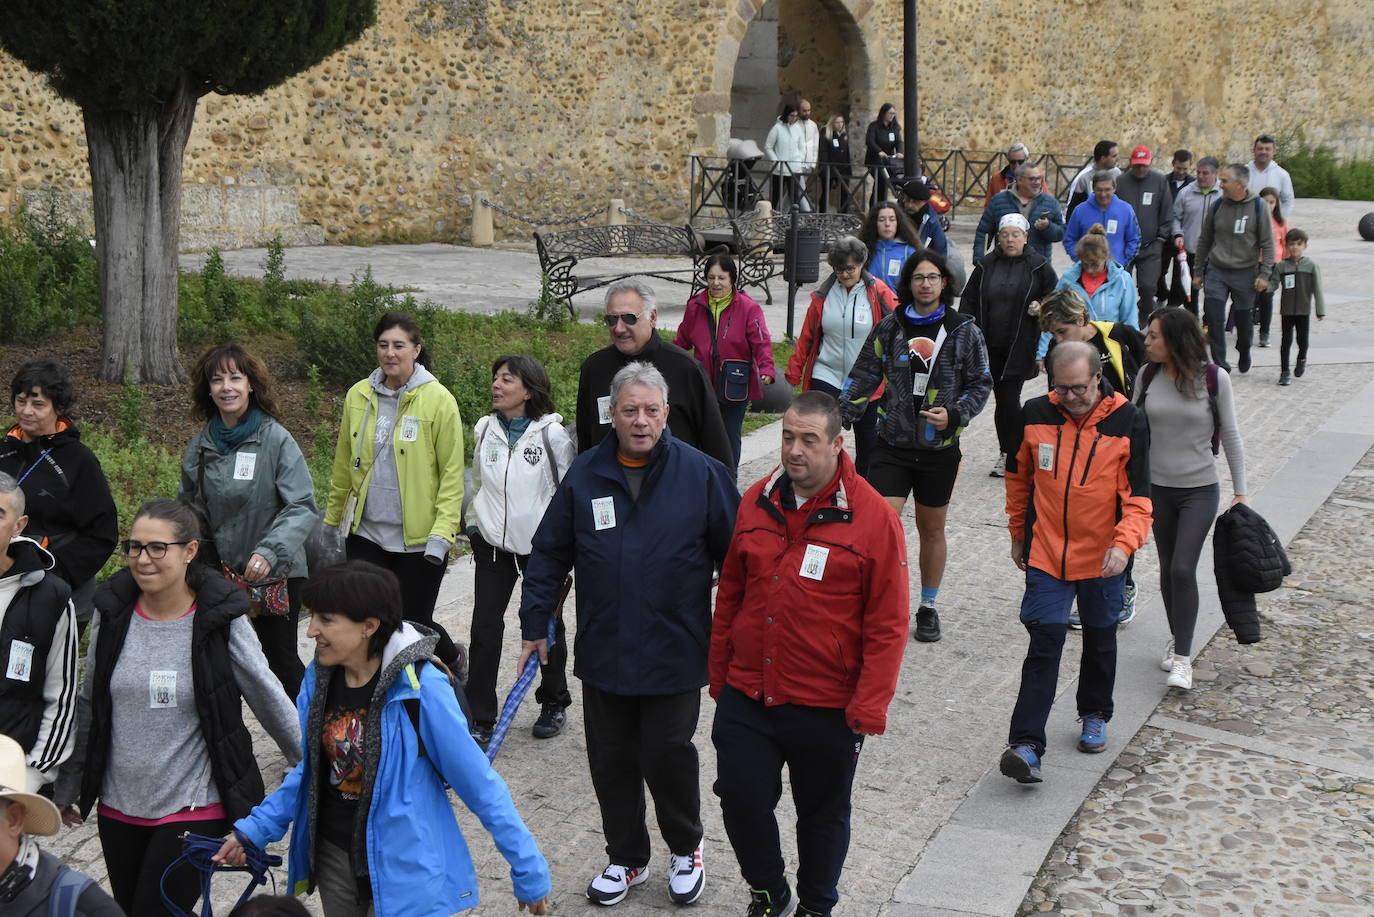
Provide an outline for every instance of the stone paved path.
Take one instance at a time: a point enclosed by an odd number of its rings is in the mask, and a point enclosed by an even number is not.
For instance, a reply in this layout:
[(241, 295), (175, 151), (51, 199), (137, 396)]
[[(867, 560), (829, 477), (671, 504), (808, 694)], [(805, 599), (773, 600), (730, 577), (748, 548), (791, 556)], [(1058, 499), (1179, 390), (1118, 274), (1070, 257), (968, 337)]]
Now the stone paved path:
[[(841, 886), (840, 915), (927, 916), (956, 913), (1013, 913), (1063, 824), (1092, 788), (1088, 782), (1057, 823), (1046, 820), (1047, 837), (1019, 843), (1019, 860), (988, 857), (989, 844), (958, 860), (943, 901), (972, 902), (993, 892), (1014, 903), (1002, 910), (935, 908), (920, 869), (924, 853), (942, 850), (939, 835), (967, 802), (996, 807), (1003, 824), (988, 840), (1021, 833), (1025, 816), (999, 797), (980, 802), (984, 778), (995, 769), (1015, 691), (1026, 638), (1015, 617), (1022, 586), (1008, 557), (1001, 482), (985, 475), (997, 454), (990, 416), (978, 417), (964, 440), (965, 461), (950, 513), (950, 560), (940, 601), (947, 636), (938, 645), (909, 644), (886, 735), (866, 742), (855, 783), (853, 842)], [(1355, 219), (1368, 205), (1303, 200), (1299, 207), (1328, 281), (1331, 318), (1314, 328), (1310, 374), (1289, 389), (1278, 389), (1275, 350), (1256, 351), (1256, 369), (1234, 381), (1253, 491), (1263, 494), (1264, 485), (1306, 448), (1313, 429), (1374, 381), (1374, 271), (1367, 247), (1352, 238)], [(587, 774), (579, 707), (575, 702), (565, 735), (541, 743), (528, 735), (536, 711), (525, 709), (497, 763), (553, 869), (557, 913), (592, 913), (581, 891), (603, 863), (599, 819)], [(532, 253), (414, 246), (392, 253), (388, 248), (291, 250), (286, 261), (293, 275), (342, 279), (371, 260), (381, 281), (412, 286), (453, 306), (491, 312), (493, 306), (520, 307), (534, 295), (521, 286), (537, 270)], [(708, 890), (692, 911), (702, 917), (742, 914), (747, 903), (710, 788), (716, 765), (709, 740), (711, 704), (706, 701), (696, 739), (701, 758)], [(511, 909), (507, 868), (474, 818), (459, 812), (477, 863), (486, 914)], [(471, 567), (462, 562), (451, 566), (441, 597), (440, 620), (456, 635), (467, 634), (471, 603)], [(99, 879), (105, 873), (93, 827), (82, 827), (46, 845)], [(667, 854), (656, 837), (652, 879), (618, 908), (629, 914), (673, 911), (663, 888)], [(750, 483), (772, 468), (777, 441), (776, 424), (749, 436), (740, 481)], [(1163, 678), (1140, 667), (1119, 675), (1118, 694), (1149, 693)], [(1122, 635), (1123, 653), (1155, 653), (1150, 621), (1141, 621)], [(1153, 547), (1145, 548), (1136, 565), (1144, 608), (1156, 595)], [(262, 252), (226, 253), (229, 270), (258, 274)], [(270, 786), (283, 771), (268, 741), (257, 744)], [(1236, 813), (1236, 831), (1275, 831), (1249, 809)], [(791, 804), (785, 796), (779, 811), (785, 850), (793, 845)], [(1080, 765), (1061, 751), (1047, 765), (1047, 773)], [(967, 250), (973, 225), (959, 223), (953, 237)], [(1076, 671), (1067, 659), (1059, 687), (1071, 690)], [(778, 305), (767, 313), (776, 336), (783, 329)], [(517, 635), (508, 627), (506, 659), (515, 659)], [(1333, 870), (1345, 868), (1341, 847), (1332, 847)], [(910, 513), (904, 519), (914, 560), (916, 545)], [(1231, 913), (1258, 913), (1239, 896)], [(1263, 691), (1272, 682), (1245, 675)], [(1193, 856), (1184, 846), (1170, 855), (1183, 859)], [(1125, 733), (1113, 740), (1112, 753), (1120, 750)], [(665, 327), (677, 324), (665, 307)], [(217, 901), (231, 884), (217, 886)]]

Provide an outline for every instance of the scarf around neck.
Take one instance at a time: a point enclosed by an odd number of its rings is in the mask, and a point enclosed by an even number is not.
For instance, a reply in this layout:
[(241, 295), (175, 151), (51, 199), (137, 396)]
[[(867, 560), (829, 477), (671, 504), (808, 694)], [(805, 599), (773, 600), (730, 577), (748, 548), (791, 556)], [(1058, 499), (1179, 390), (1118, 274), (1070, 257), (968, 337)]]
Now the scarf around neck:
[(226, 427), (219, 413), (214, 414), (207, 425), (208, 431), (215, 445), (221, 452), (226, 454), (234, 450), (245, 441), (257, 433), (261, 426), (265, 415), (256, 407), (250, 407), (238, 424), (232, 428)]

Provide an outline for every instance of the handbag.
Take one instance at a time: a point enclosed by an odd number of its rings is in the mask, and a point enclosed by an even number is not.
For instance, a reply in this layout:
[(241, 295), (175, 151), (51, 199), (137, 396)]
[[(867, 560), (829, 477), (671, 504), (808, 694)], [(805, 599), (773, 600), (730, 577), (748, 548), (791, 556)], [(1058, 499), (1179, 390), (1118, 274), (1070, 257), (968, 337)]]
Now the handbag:
[(289, 614), (289, 600), (286, 576), (274, 577), (258, 581), (249, 581), (226, 563), (222, 563), (220, 569), (225, 578), (241, 588), (249, 595), (252, 615), (285, 616)]
[(753, 365), (749, 361), (733, 359), (722, 360), (719, 354), (716, 324), (708, 303), (706, 308), (712, 348), (712, 361), (717, 367), (716, 377), (713, 381), (718, 398), (722, 401), (733, 403), (749, 401), (750, 382), (752, 377)]

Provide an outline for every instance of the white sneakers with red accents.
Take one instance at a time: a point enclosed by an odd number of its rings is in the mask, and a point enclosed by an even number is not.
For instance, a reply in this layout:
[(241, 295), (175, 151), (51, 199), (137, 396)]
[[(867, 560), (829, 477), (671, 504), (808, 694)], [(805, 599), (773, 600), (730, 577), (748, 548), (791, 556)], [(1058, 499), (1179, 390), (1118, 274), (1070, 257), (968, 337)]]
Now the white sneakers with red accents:
[(692, 853), (684, 855), (671, 854), (669, 866), (669, 897), (674, 903), (682, 905), (693, 903), (699, 898), (704, 888), (704, 871), (702, 859), (702, 848), (699, 844)]
[(586, 898), (606, 906), (617, 904), (625, 898), (630, 888), (647, 880), (648, 876), (646, 867), (632, 868), (617, 864), (609, 864), (589, 885), (586, 892)]

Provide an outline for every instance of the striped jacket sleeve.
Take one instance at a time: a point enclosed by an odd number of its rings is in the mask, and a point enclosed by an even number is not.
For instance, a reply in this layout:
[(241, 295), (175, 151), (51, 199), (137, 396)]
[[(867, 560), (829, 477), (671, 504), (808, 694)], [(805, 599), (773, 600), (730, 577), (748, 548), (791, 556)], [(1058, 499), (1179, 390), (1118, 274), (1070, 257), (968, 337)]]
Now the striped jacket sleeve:
[(53, 782), (57, 776), (59, 766), (71, 755), (74, 745), (76, 721), (76, 700), (78, 689), (77, 664), (77, 646), (74, 605), (69, 600), (56, 625), (44, 675), (44, 710), (37, 737), (27, 759), (29, 792), (36, 792), (40, 786)]

